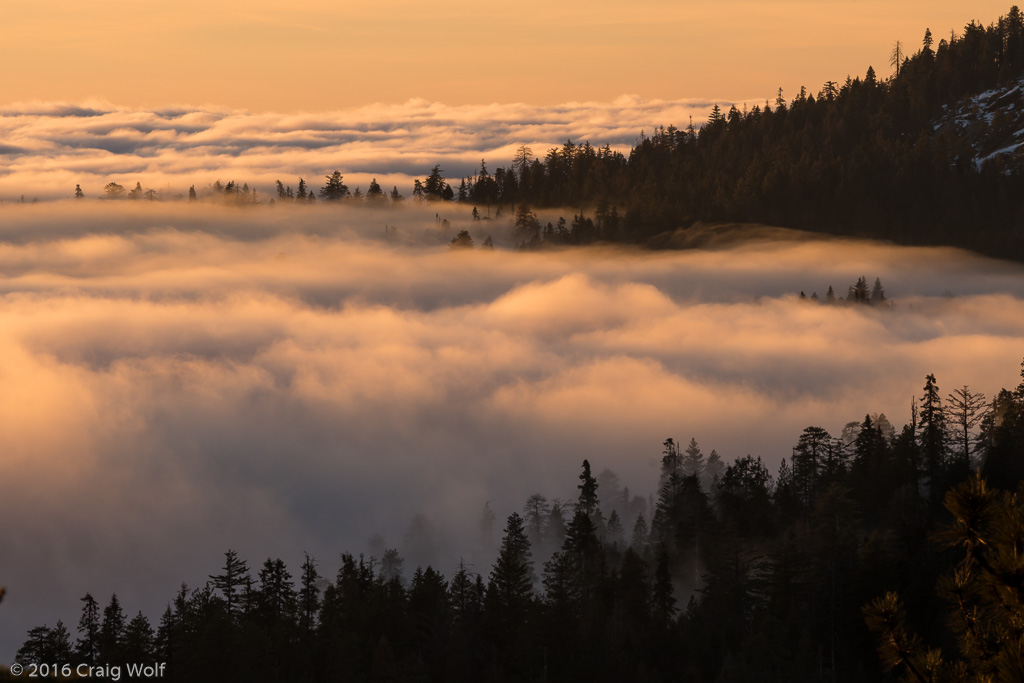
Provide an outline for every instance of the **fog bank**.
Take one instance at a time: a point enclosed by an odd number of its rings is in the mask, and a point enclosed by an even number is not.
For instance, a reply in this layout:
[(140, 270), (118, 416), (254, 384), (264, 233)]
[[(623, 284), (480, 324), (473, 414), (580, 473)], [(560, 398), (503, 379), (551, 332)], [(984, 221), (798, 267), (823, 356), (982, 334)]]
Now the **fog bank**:
[[(449, 249), (447, 243), (460, 228), (505, 245), (510, 227), (501, 221), (473, 222), (459, 207), (444, 207), (451, 226), (439, 227), (434, 205), (391, 212), (332, 207), (258, 207), (248, 210), (183, 205), (72, 203), (0, 207), (0, 520), (0, 583), (10, 591), (0, 610), (0, 660), (9, 661), (29, 627), (63, 618), (73, 630), (82, 594), (90, 590), (103, 604), (115, 590), (130, 613), (143, 608), (154, 622), (182, 579), (195, 586), (217, 571), (229, 546), (257, 567), (268, 556), (285, 558), (295, 575), (304, 550), (318, 558), (323, 573), (333, 576), (340, 551), (365, 551), (374, 532), (397, 546), (413, 514), (424, 513), (449, 547), (443, 562), (473, 555), (479, 509), (489, 500), (500, 521), (534, 493), (573, 498), (580, 461), (613, 469), (635, 493), (653, 490), (663, 439), (696, 440), (724, 456), (764, 455), (773, 471), (807, 425), (821, 425), (837, 436), (845, 423), (879, 411), (901, 426), (928, 373), (935, 373), (944, 394), (965, 383), (989, 396), (1016, 381), (1024, 343), (1024, 274), (1020, 267), (948, 249), (907, 248), (839, 240), (754, 240), (716, 249), (662, 252), (601, 248), (537, 253)], [(797, 298), (834, 287), (840, 295), (861, 275), (881, 278), (893, 303), (889, 308), (817, 305)]]

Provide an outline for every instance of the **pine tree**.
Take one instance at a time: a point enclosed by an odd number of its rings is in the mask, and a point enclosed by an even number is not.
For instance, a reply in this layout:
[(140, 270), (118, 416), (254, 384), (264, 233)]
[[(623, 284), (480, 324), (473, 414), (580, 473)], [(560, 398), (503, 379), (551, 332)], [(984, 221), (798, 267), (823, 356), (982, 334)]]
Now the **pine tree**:
[(384, 192), (374, 177), (369, 185), (366, 194), (367, 201), (375, 203), (384, 199)]
[[(326, 182), (324, 186), (320, 189), (320, 196), (329, 201), (339, 201), (350, 195), (349, 189), (343, 182), (343, 176), (339, 171), (335, 170), (331, 175), (325, 176)], [(302, 191), (300, 185), (300, 198)]]
[(92, 665), (98, 663), (100, 623), (99, 605), (89, 592), (80, 600), (83, 604), (81, 617), (78, 626), (78, 631), (81, 635), (76, 642), (75, 652), (82, 662)]
[[(965, 385), (946, 396), (946, 421), (948, 425), (955, 425), (957, 429), (957, 438), (959, 450), (958, 457), (959, 465), (962, 470), (968, 469), (974, 449), (973, 438), (971, 431), (980, 424), (986, 414), (986, 404), (984, 394), (971, 392), (969, 386)], [(961, 473), (966, 475), (966, 470)]]
[(805, 508), (811, 508), (815, 500), (824, 458), (831, 445), (831, 435), (819, 426), (805, 428), (793, 450), (792, 459), (792, 470), (793, 482)]
[(886, 298), (884, 289), (880, 280), (880, 278), (876, 278), (874, 284), (870, 297), (870, 303), (877, 305), (885, 302)]
[(240, 559), (235, 551), (230, 549), (225, 552), (225, 562), (222, 574), (209, 576), (215, 588), (219, 590), (225, 603), (226, 612), (232, 620), (237, 620), (241, 608), (242, 594), (250, 578), (246, 561)]
[(287, 570), (285, 563), (279, 558), (275, 560), (268, 558), (258, 573), (259, 586), (256, 598), (258, 615), (265, 628), (270, 630), (291, 625), (296, 615), (297, 602), (291, 575)]
[(929, 374), (926, 378), (924, 393), (919, 400), (919, 443), (930, 488), (933, 499), (940, 495), (940, 479), (945, 466), (947, 437), (945, 418), (938, 386), (934, 374)]
[(624, 536), (624, 530), (619, 516), (617, 511), (613, 509), (610, 514), (607, 525), (607, 543), (613, 546), (621, 546)]
[(565, 539), (566, 531), (566, 525), (561, 503), (557, 500), (552, 503), (545, 527), (544, 536), (546, 541), (550, 547), (561, 547)]
[(103, 613), (103, 620), (97, 637), (97, 657), (100, 664), (123, 664), (123, 653), (122, 644), (126, 622), (126, 618), (115, 593)]
[(669, 564), (669, 555), (663, 544), (658, 551), (653, 587), (652, 600), (655, 622), (663, 629), (669, 628), (677, 611), (677, 604), (673, 589)]
[(307, 553), (302, 567), (301, 586), (299, 593), (299, 627), (304, 634), (313, 635), (317, 622), (317, 616), (320, 606), (320, 589), (317, 584), (320, 577), (316, 567), (316, 562)]
[(125, 627), (123, 642), (124, 661), (134, 663), (146, 663), (154, 661), (155, 657), (154, 647), (155, 643), (155, 634), (148, 620), (140, 611)]
[(897, 40), (894, 44), (893, 48), (890, 54), (890, 65), (894, 67), (896, 79), (899, 77), (901, 68), (905, 57), (901, 42)]
[(521, 633), (525, 627), (532, 603), (533, 565), (529, 541), (526, 535), (522, 518), (516, 513), (512, 513), (508, 518), (497, 559), (491, 571), (487, 588), (487, 611), (497, 627), (496, 633), (513, 634)]
[(684, 475), (701, 477), (704, 469), (704, 457), (694, 437), (690, 441), (681, 460), (681, 470)]
[(535, 493), (530, 496), (524, 506), (523, 511), (525, 524), (530, 542), (533, 547), (539, 548), (542, 542), (543, 538), (545, 523), (550, 512), (550, 507), (546, 497), (539, 493)]
[(599, 510), (599, 502), (597, 494), (598, 484), (596, 480), (591, 473), (591, 468), (588, 460), (584, 459), (582, 466), (582, 471), (579, 477), (581, 483), (577, 487), (580, 492), (576, 506), (576, 510), (584, 512), (592, 520)]
[(643, 556), (646, 551), (649, 535), (649, 529), (646, 521), (642, 513), (638, 513), (633, 527), (630, 544), (630, 548), (634, 550), (639, 555)]
[(664, 485), (668, 478), (672, 474), (681, 472), (682, 459), (677, 446), (673, 438), (667, 438), (663, 443), (663, 447), (660, 473), (658, 486), (660, 490)]
[(705, 463), (704, 474), (701, 483), (704, 490), (713, 491), (715, 486), (725, 470), (725, 466), (716, 450), (712, 449)]

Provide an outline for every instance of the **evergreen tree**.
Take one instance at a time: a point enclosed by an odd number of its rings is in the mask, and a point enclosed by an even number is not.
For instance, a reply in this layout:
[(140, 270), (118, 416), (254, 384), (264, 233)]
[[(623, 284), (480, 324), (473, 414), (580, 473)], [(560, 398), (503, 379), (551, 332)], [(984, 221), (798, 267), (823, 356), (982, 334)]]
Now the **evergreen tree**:
[[(339, 171), (335, 170), (331, 175), (325, 176), (326, 182), (324, 186), (320, 189), (320, 196), (329, 201), (339, 201), (351, 195), (348, 188), (343, 182), (343, 176)], [(302, 188), (300, 184), (300, 199), (302, 196)]]
[(301, 631), (306, 634), (312, 634), (317, 624), (317, 616), (320, 606), (320, 589), (317, 584), (320, 577), (316, 567), (316, 562), (307, 553), (302, 567), (301, 586), (299, 593), (299, 626)]
[(369, 185), (366, 194), (367, 201), (373, 203), (381, 201), (385, 198), (384, 192), (374, 177)]
[(108, 199), (122, 199), (125, 195), (125, 188), (121, 185), (115, 182), (111, 182), (104, 187), (104, 191)]
[(90, 665), (98, 663), (100, 624), (99, 605), (89, 592), (80, 600), (83, 604), (82, 611), (78, 626), (79, 637), (76, 642), (75, 654), (82, 662)]
[(704, 475), (701, 480), (702, 486), (705, 490), (712, 490), (725, 470), (725, 466), (716, 450), (712, 449), (705, 463), (704, 471)]
[(539, 493), (535, 493), (530, 496), (525, 504), (523, 509), (524, 521), (531, 547), (538, 548), (542, 545), (545, 524), (550, 513), (550, 506), (546, 497)]
[(660, 475), (658, 486), (660, 491), (672, 473), (681, 473), (682, 459), (677, 446), (673, 438), (668, 438), (663, 442), (663, 446)]
[(126, 662), (137, 663), (148, 663), (154, 661), (154, 654), (155, 634), (148, 620), (140, 611), (125, 627), (123, 642), (124, 658)]
[(986, 414), (985, 394), (972, 392), (966, 384), (947, 396), (945, 409), (947, 425), (955, 426), (957, 430), (957, 439), (959, 452), (957, 457), (958, 465), (964, 475), (969, 467), (974, 449), (975, 439), (971, 431), (979, 425)]
[(880, 278), (876, 278), (874, 284), (870, 297), (870, 303), (877, 305), (885, 302), (886, 298), (884, 289), (880, 280)]
[(565, 539), (566, 531), (566, 525), (561, 503), (557, 500), (552, 503), (545, 527), (545, 538), (550, 547), (561, 547)]
[(681, 459), (681, 470), (684, 475), (701, 477), (704, 469), (704, 457), (695, 438), (691, 438), (690, 442), (686, 449), (684, 454)]
[(591, 473), (591, 468), (588, 460), (584, 459), (582, 466), (582, 471), (579, 477), (581, 483), (577, 487), (580, 492), (575, 510), (581, 511), (589, 518), (593, 519), (599, 510), (599, 502), (597, 494), (598, 484), (596, 480)]
[(630, 548), (642, 557), (646, 551), (649, 535), (649, 531), (648, 526), (643, 514), (639, 513), (636, 518), (633, 528), (631, 537)]
[(250, 579), (248, 567), (246, 561), (240, 559), (235, 551), (229, 549), (225, 554), (225, 562), (222, 574), (210, 576), (214, 587), (220, 592), (225, 604), (226, 611), (231, 619), (237, 619), (240, 611), (243, 592)]
[(97, 638), (97, 658), (99, 663), (114, 665), (123, 663), (123, 640), (126, 623), (125, 615), (115, 593), (110, 602), (103, 612), (103, 618)]
[(504, 666), (514, 669), (518, 667), (512, 658), (522, 654), (525, 647), (524, 641), (531, 629), (531, 613), (533, 609), (533, 566), (531, 552), (522, 519), (517, 513), (512, 513), (508, 518), (498, 556), (492, 568), (486, 590), (485, 609), (492, 637), (502, 644)]
[(940, 478), (943, 473), (946, 457), (947, 436), (945, 418), (938, 386), (934, 374), (929, 374), (926, 378), (924, 393), (919, 400), (919, 442), (932, 497), (940, 496)]
[(655, 571), (652, 598), (652, 602), (655, 621), (661, 628), (665, 629), (669, 628), (677, 611), (677, 603), (673, 589), (669, 564), (669, 556), (664, 544), (659, 549), (657, 557), (657, 563)]
[(617, 511), (613, 509), (609, 516), (606, 530), (607, 536), (607, 544), (614, 546), (621, 546), (624, 538), (624, 530), (619, 516)]
[(793, 450), (792, 459), (792, 470), (793, 482), (804, 506), (810, 509), (816, 499), (817, 487), (820, 479), (823, 462), (827, 452), (831, 447), (831, 435), (821, 427), (813, 426), (804, 429), (796, 446)]

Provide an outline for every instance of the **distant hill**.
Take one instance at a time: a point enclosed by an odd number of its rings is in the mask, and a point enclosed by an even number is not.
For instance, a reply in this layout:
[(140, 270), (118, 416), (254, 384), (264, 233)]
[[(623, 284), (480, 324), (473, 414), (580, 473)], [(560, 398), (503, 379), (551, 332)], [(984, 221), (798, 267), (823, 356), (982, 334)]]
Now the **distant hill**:
[[(824, 83), (816, 93), (803, 89), (789, 100), (780, 89), (774, 101), (744, 111), (715, 109), (702, 126), (664, 127), (642, 137), (628, 155), (569, 141), (538, 159), (522, 147), (510, 167), (464, 179), (459, 198), (477, 204), (516, 204), (519, 238), (525, 246), (612, 241), (649, 243), (653, 237), (697, 223), (758, 223), (827, 233), (891, 240), (899, 243), (955, 245), (1002, 257), (1024, 260), (1024, 51), (1024, 17), (1016, 6), (989, 26), (971, 22), (961, 32), (936, 39), (927, 29), (916, 52), (897, 44), (887, 79), (868, 66), (864, 76)], [(571, 225), (541, 226), (527, 209), (531, 206), (562, 206), (577, 214)]]

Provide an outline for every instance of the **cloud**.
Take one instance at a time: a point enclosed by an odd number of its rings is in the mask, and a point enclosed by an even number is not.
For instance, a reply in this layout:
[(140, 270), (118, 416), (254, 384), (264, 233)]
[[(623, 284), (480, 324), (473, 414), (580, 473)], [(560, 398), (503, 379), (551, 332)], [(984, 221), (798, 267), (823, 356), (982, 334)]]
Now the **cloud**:
[(702, 100), (648, 100), (625, 95), (612, 102), (576, 102), (547, 107), (520, 104), (451, 106), (416, 98), (399, 105), (373, 105), (342, 111), (302, 114), (255, 113), (221, 108), (170, 107), (157, 110), (127, 109), (104, 103), (22, 103), (0, 107), (0, 159), (10, 172), (0, 177), (0, 199), (15, 199), (24, 194), (45, 199), (69, 197), (78, 183), (89, 196), (101, 196), (103, 186), (112, 181), (185, 191), (191, 184), (202, 188), (218, 179), (233, 179), (269, 192), (277, 179), (294, 186), (300, 176), (315, 184), (334, 169), (342, 170), (351, 185), (366, 187), (374, 176), (409, 193), (412, 177), (424, 177), (432, 166), (440, 163), (451, 179), (477, 172), (482, 157), (487, 159), (490, 170), (509, 163), (518, 145), (527, 144), (538, 157), (569, 139), (627, 151), (643, 131), (650, 133), (657, 125), (685, 125), (691, 116), (702, 122), (714, 102)]
[[(77, 619), (78, 599), (88, 590), (104, 602), (115, 590), (129, 610), (144, 609), (154, 620), (182, 580), (201, 585), (231, 546), (256, 565), (270, 554), (296, 567), (307, 550), (331, 573), (341, 550), (364, 551), (373, 532), (398, 545), (412, 515), (423, 512), (452, 552), (442, 563), (473, 556), (476, 521), (485, 500), (503, 518), (533, 493), (572, 498), (581, 459), (613, 469), (635, 493), (653, 489), (662, 439), (691, 437), (728, 459), (762, 454), (774, 469), (807, 425), (820, 425), (837, 435), (847, 422), (880, 411), (902, 425), (927, 373), (935, 372), (944, 391), (966, 383), (988, 395), (1015, 382), (1024, 336), (1024, 281), (1020, 267), (945, 249), (907, 248), (839, 240), (783, 239), (787, 232), (703, 250), (652, 252), (606, 249), (526, 253), (503, 250), (454, 253), (445, 244), (460, 229), (507, 244), (511, 227), (501, 221), (475, 222), (458, 206), (443, 206), (448, 231), (437, 228), (434, 205), (386, 211), (331, 206), (230, 209), (203, 205), (68, 202), (0, 207), (0, 456), (1, 581), (8, 589), (0, 635), (0, 658), (9, 659), (31, 625)], [(887, 309), (815, 305), (796, 296), (834, 286), (840, 293), (861, 275), (881, 278), (895, 302)]]

